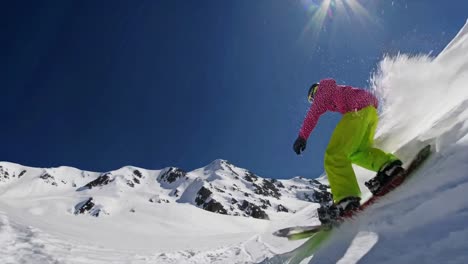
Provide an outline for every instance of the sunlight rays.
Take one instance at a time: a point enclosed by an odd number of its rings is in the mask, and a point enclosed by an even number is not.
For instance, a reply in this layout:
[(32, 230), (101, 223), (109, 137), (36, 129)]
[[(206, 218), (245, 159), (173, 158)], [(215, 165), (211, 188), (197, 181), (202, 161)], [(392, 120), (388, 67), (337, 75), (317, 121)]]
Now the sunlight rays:
[(314, 38), (318, 36), (323, 27), (327, 14), (331, 15), (332, 16), (331, 10), (329, 11), (331, 4), (332, 0), (323, 0), (322, 4), (317, 8), (315, 2), (311, 0), (307, 0), (309, 1), (303, 1), (307, 6), (308, 10), (313, 12), (314, 13), (312, 17), (305, 27), (302, 33), (303, 37), (306, 33), (311, 32), (314, 36)]
[(307, 35), (311, 35), (314, 40), (318, 38), (321, 32), (328, 30), (328, 27), (336, 27), (338, 23), (344, 23), (352, 25), (352, 20), (355, 19), (359, 22), (356, 26), (365, 27), (371, 24), (375, 24), (375, 21), (366, 8), (357, 0), (302, 0), (302, 4), (311, 15), (310, 19), (302, 31), (301, 38), (305, 37)]
[(366, 9), (356, 0), (346, 0), (344, 1), (351, 10), (353, 14), (355, 14), (358, 19), (363, 23), (372, 22), (372, 17)]

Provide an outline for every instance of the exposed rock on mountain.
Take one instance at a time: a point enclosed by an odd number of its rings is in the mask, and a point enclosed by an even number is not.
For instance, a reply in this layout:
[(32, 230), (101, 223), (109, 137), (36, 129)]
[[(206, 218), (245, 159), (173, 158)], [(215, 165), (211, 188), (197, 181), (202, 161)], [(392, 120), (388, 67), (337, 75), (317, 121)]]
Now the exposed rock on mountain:
[(110, 173), (106, 173), (102, 175), (101, 175), (96, 179), (88, 183), (84, 186), (79, 188), (77, 191), (80, 191), (88, 189), (92, 189), (93, 187), (97, 187), (106, 185), (113, 181), (114, 179), (111, 178), (111, 174)]
[(101, 209), (97, 207), (95, 203), (93, 202), (93, 198), (91, 197), (79, 203), (74, 207), (74, 213), (75, 215), (80, 214), (88, 214), (95, 217), (98, 217), (101, 212)]
[(170, 184), (173, 183), (179, 179), (186, 178), (186, 172), (178, 168), (172, 167), (168, 169), (163, 173), (162, 173), (159, 179), (161, 182), (165, 182)]

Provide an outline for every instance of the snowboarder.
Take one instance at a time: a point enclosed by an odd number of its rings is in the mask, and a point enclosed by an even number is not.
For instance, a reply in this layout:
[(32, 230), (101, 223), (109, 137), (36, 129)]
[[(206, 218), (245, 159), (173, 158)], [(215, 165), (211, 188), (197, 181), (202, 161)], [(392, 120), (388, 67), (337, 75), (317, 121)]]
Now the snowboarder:
[(328, 111), (338, 112), (344, 115), (335, 128), (325, 153), (324, 162), (324, 167), (328, 177), (333, 198), (333, 204), (329, 206), (323, 206), (317, 210), (321, 224), (330, 224), (342, 216), (357, 209), (360, 205), (360, 198), (361, 192), (351, 164), (355, 164), (369, 170), (377, 172), (377, 176), (366, 184), (372, 193), (376, 193), (395, 175), (402, 170), (402, 162), (394, 155), (374, 147), (374, 136), (378, 120), (377, 108), (378, 100), (371, 92), (361, 89), (343, 85), (337, 85), (334, 79), (324, 79), (310, 87), (308, 94), (308, 100), (312, 104), (301, 127), (298, 138), (294, 142), (293, 149), (298, 155), (305, 150), (308, 137), (316, 125), (321, 115)]

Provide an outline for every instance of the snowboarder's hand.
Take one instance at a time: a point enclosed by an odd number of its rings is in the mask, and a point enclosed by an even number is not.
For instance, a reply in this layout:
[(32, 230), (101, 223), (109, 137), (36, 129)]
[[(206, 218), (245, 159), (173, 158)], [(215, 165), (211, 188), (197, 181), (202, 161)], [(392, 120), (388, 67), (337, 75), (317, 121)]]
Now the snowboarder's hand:
[(303, 138), (299, 136), (294, 143), (293, 148), (293, 149), (296, 153), (298, 155), (305, 150), (307, 141)]

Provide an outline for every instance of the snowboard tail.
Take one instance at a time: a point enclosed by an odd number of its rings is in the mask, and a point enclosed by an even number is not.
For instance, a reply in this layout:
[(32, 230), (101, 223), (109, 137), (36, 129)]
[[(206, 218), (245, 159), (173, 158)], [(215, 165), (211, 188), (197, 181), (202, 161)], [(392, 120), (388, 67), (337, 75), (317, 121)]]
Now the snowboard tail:
[(315, 233), (316, 233), (322, 229), (323, 229), (323, 225), (317, 224), (319, 225), (305, 226), (298, 226), (285, 228), (278, 230), (273, 233), (273, 235), (280, 237), (286, 237), (290, 240), (298, 240), (300, 239), (309, 237)]

